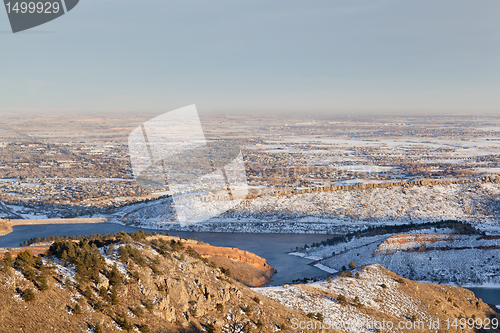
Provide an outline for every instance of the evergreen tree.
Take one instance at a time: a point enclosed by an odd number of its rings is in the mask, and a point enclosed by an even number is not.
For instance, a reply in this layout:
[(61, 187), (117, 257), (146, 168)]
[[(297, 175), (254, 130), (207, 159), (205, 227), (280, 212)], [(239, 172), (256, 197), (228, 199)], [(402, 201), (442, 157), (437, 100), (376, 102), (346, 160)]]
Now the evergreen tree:
[(119, 302), (116, 288), (115, 287), (114, 285), (111, 289), (111, 304), (113, 305), (117, 305)]

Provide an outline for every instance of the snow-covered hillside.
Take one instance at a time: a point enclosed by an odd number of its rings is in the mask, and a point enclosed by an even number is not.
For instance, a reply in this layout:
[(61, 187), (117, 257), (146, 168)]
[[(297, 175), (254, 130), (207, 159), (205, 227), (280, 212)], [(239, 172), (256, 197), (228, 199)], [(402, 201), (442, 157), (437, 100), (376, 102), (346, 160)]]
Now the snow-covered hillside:
[(410, 221), (415, 223), (451, 219), (471, 222), (492, 234), (500, 233), (500, 187), (493, 183), (483, 183), (478, 181), (473, 183), (444, 185), (382, 188), (345, 191), (318, 192), (280, 196), (269, 195), (246, 200), (220, 216), (184, 228), (173, 220), (172, 207), (169, 199), (158, 200), (125, 207), (112, 214), (122, 222), (139, 224), (143, 226), (175, 230), (249, 232), (343, 233), (364, 228), (371, 225), (388, 224), (404, 224)]
[[(429, 234), (420, 236), (410, 235), (381, 235), (370, 237), (355, 238), (347, 242), (331, 246), (323, 246), (308, 248), (299, 253), (291, 253), (315, 260), (320, 260), (319, 264), (338, 271), (352, 261), (359, 265), (366, 265), (378, 263), (402, 276), (415, 280), (424, 280), (436, 282), (459, 283), (467, 285), (500, 284), (500, 267), (497, 262), (500, 257), (500, 240), (497, 236), (491, 238), (475, 235), (446, 235), (440, 234), (434, 235)], [(400, 240), (394, 242), (394, 237)]]
[[(302, 285), (295, 285), (280, 287), (256, 288), (256, 291), (293, 309), (306, 313), (321, 313), (325, 319), (334, 319), (334, 327), (347, 332), (373, 332), (371, 324), (376, 320), (363, 309), (369, 308), (397, 318), (402, 321), (407, 321), (411, 316), (415, 316), (417, 320), (427, 321), (430, 316), (423, 308), (420, 301), (411, 297), (401, 290), (400, 285), (395, 279), (387, 275), (385, 270), (377, 264), (359, 271), (359, 278), (353, 279), (334, 278), (330, 281), (324, 281)], [(345, 305), (338, 301), (338, 295), (343, 295), (347, 301)], [(359, 300), (360, 305), (356, 306), (352, 304), (354, 299)], [(399, 331), (396, 327), (393, 331)]]

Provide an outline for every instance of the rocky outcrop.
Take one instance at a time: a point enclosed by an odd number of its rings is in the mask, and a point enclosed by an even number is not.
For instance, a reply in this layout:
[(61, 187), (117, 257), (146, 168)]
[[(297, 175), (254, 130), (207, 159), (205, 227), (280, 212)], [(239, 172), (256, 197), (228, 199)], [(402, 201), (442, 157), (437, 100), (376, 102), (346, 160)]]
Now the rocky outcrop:
[(267, 263), (265, 259), (247, 251), (243, 251), (236, 248), (216, 247), (205, 244), (189, 244), (198, 254), (219, 266), (230, 270), (233, 278), (240, 282), (252, 287), (260, 286), (271, 281), (273, 276), (277, 271)]
[(393, 254), (397, 252), (415, 252), (438, 251), (461, 250), (468, 250), (472, 249), (489, 250), (500, 249), (499, 241), (500, 237), (492, 236), (459, 235), (455, 234), (398, 234), (390, 237), (381, 244), (373, 254)]
[(400, 186), (403, 187), (426, 186), (433, 185), (440, 185), (463, 184), (476, 182), (487, 183), (500, 183), (500, 177), (488, 176), (480, 176), (480, 177), (461, 179), (427, 179), (396, 181), (390, 181), (379, 183), (372, 183), (366, 184), (360, 183), (348, 185), (334, 186), (323, 186), (297, 190), (285, 189), (278, 189), (271, 193), (252, 193), (247, 195), (247, 199), (253, 199), (264, 196), (271, 195), (281, 196), (283, 195), (300, 194), (318, 192), (341, 191), (348, 191), (364, 189), (387, 188)]

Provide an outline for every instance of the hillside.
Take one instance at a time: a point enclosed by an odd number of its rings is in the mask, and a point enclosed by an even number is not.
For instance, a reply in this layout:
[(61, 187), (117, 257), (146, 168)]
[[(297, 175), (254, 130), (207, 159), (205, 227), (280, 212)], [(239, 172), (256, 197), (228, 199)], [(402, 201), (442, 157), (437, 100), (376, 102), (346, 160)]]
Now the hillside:
[(500, 284), (500, 269), (497, 259), (500, 255), (500, 237), (475, 234), (452, 234), (458, 230), (432, 228), (418, 231), (427, 233), (416, 234), (412, 232), (405, 234), (392, 233), (363, 237), (357, 237), (332, 245), (323, 245), (310, 247), (291, 254), (309, 258), (326, 267), (338, 272), (352, 260), (366, 265), (378, 263), (402, 276), (415, 280), (421, 280), (445, 283), (459, 283), (466, 285)]
[(0, 332), (65, 332), (110, 332), (128, 330), (147, 332), (233, 332), (234, 327), (241, 326), (264, 332), (278, 330), (282, 325), (289, 326), (287, 318), (297, 317), (304, 318), (301, 314), (259, 295), (244, 285), (229, 277), (230, 271), (219, 268), (190, 249), (177, 238), (169, 240), (158, 239), (148, 240), (135, 233), (135, 241), (123, 232), (115, 239), (106, 238), (83, 241), (57, 240), (50, 248), (50, 252), (44, 258), (31, 256), (26, 252), (20, 252), (13, 262), (4, 257), (0, 277), (0, 301), (3, 305), (0, 311)]
[[(292, 328), (310, 327), (315, 332), (322, 328), (332, 327), (341, 329), (346, 332), (449, 332), (453, 331), (468, 332), (476, 332), (477, 327), (464, 325), (464, 330), (457, 329), (461, 318), (479, 318), (493, 320), (498, 324), (498, 316), (492, 308), (475, 297), (471, 291), (457, 287), (417, 282), (403, 278), (379, 265), (372, 265), (367, 267), (354, 268), (333, 278), (310, 283), (255, 289), (260, 293), (291, 308), (305, 313), (309, 319), (301, 325), (299, 321), (292, 322)], [(500, 330), (491, 327), (483, 332), (500, 332)], [(323, 319), (321, 323), (318, 318)]]
[(325, 324), (329, 322), (356, 324), (363, 321), (363, 327), (341, 327), (327, 332), (363, 332), (368, 325), (382, 320), (407, 323), (416, 323), (450, 319), (467, 318), (494, 318), (495, 312), (466, 289), (421, 283), (401, 278), (394, 273), (378, 265), (352, 269), (347, 274), (312, 283), (250, 289), (232, 278), (240, 273), (237, 264), (233, 269), (221, 268), (210, 259), (219, 257), (247, 264), (245, 272), (252, 267), (265, 267), (265, 260), (247, 252), (234, 249), (210, 247), (195, 240), (182, 240), (176, 237), (164, 236), (147, 237), (143, 232), (128, 234), (122, 232), (116, 235), (96, 235), (78, 240), (57, 239), (43, 256), (33, 257), (28, 251), (20, 251), (15, 258), (4, 252), (0, 268), (0, 301), (4, 305), (0, 310), (0, 332), (116, 332), (121, 331), (150, 332), (319, 332), (307, 325), (297, 330), (297, 323)]

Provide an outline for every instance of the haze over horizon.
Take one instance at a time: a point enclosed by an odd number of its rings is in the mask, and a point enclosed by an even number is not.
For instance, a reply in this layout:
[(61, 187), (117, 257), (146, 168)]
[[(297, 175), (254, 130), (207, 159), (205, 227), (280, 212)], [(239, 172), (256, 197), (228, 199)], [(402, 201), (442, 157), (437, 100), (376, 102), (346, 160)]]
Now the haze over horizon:
[(497, 1), (421, 1), (417, 2), (386, 0), (347, 2), (329, 0), (304, 3), (300, 1), (248, 1), (242, 2), (197, 0), (188, 2), (150, 0), (142, 3), (123, 1), (84, 1), (68, 15), (24, 33), (10, 34), (7, 15), (0, 14), (1, 69), (0, 84), (0, 113), (103, 112), (161, 113), (195, 103), (201, 112), (314, 113), (348, 114), (369, 113), (430, 114), (456, 112), (469, 114), (498, 112), (500, 80), (500, 22), (497, 18), (500, 6)]

